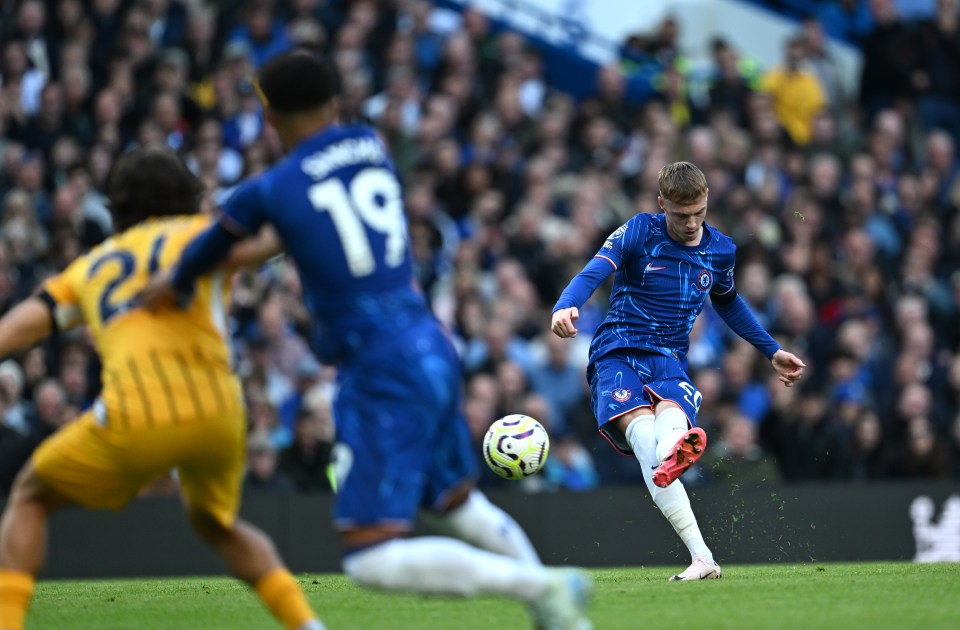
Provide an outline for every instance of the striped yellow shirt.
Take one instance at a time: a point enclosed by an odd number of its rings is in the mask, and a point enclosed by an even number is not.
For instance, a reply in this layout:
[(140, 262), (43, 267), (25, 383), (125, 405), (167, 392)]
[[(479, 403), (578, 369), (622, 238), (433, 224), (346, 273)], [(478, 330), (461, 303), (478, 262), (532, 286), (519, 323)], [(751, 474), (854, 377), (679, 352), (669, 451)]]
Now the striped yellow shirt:
[(87, 323), (101, 358), (103, 390), (95, 411), (101, 424), (118, 431), (170, 424), (182, 424), (237, 411), (242, 405), (239, 384), (231, 369), (227, 338), (225, 305), (229, 280), (223, 272), (199, 280), (189, 309), (166, 309), (153, 313), (137, 307), (134, 299), (154, 272), (171, 266), (194, 237), (211, 223), (208, 216), (181, 216), (150, 219), (111, 238), (70, 265), (63, 273), (45, 282), (43, 289), (55, 303), (54, 314), (60, 329)]

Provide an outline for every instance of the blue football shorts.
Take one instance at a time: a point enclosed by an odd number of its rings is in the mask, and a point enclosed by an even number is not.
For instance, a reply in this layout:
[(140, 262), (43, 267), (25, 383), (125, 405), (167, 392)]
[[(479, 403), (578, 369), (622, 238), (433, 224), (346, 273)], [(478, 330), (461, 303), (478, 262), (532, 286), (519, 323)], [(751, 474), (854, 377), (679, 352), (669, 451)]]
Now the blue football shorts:
[(334, 509), (334, 526), (339, 530), (368, 526), (393, 526), (412, 529), (418, 510), (442, 508), (450, 492), (472, 482), (477, 474), (477, 459), (461, 404), (462, 375), (458, 357), (448, 338), (436, 321), (429, 319), (411, 329), (396, 335), (340, 367), (338, 373), (338, 390), (333, 407), (337, 436), (333, 466), (338, 486)]
[(593, 410), (601, 433), (617, 451), (624, 455), (633, 456), (632, 448), (620, 430), (609, 421), (642, 407), (653, 407), (658, 401), (673, 401), (683, 410), (690, 426), (694, 426), (702, 395), (689, 380), (684, 363), (675, 358), (649, 352), (620, 350), (600, 357), (588, 366), (587, 377), (590, 384)]

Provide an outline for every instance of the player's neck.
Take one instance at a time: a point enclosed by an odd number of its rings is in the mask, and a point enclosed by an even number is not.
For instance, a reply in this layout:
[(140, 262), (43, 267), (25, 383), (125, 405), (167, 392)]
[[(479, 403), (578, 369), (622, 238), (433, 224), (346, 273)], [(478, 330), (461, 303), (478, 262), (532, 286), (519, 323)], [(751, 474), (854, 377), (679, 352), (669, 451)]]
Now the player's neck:
[(306, 140), (322, 132), (335, 122), (329, 109), (327, 107), (291, 116), (284, 120), (282, 124), (277, 126), (277, 131), (285, 151), (289, 152)]

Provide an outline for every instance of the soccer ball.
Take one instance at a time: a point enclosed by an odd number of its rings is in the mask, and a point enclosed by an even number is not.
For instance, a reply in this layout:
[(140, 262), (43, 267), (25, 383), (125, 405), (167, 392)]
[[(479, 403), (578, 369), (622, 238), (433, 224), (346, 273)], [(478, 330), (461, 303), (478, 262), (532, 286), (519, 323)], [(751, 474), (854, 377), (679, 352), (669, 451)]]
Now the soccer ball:
[(483, 444), (483, 453), (485, 461), (492, 470), (500, 476), (507, 479), (521, 479), (534, 474), (542, 468), (547, 458), (549, 450), (549, 437), (543, 426), (536, 419), (520, 414), (512, 414), (499, 419), (492, 423), (485, 436)]

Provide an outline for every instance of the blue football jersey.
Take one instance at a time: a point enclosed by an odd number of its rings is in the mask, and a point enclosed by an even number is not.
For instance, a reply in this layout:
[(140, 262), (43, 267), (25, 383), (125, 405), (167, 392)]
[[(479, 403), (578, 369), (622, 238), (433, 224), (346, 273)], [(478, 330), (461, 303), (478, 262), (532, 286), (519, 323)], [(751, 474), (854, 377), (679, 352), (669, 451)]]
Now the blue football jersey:
[(337, 363), (353, 356), (363, 345), (375, 343), (378, 337), (398, 334), (431, 314), (421, 293), (415, 288), (401, 186), (386, 148), (372, 128), (360, 125), (335, 125), (299, 144), (284, 160), (262, 174), (242, 184), (226, 203), (222, 222), (234, 233), (256, 233), (265, 221), (274, 225), (302, 280), (304, 300), (316, 323), (315, 350), (326, 363)]
[(641, 349), (684, 360), (689, 348), (689, 336), (695, 320), (702, 310), (709, 294), (721, 295), (733, 290), (736, 246), (730, 238), (704, 223), (702, 240), (698, 246), (683, 246), (668, 237), (664, 214), (639, 213), (609, 236), (596, 256), (607, 260), (615, 271), (614, 283), (609, 310), (591, 342), (590, 362), (619, 348)]

